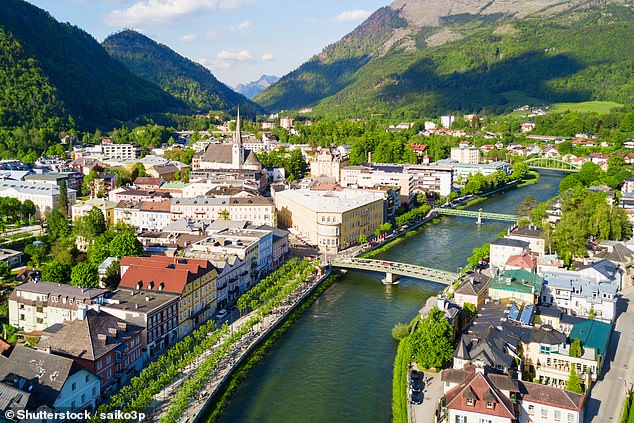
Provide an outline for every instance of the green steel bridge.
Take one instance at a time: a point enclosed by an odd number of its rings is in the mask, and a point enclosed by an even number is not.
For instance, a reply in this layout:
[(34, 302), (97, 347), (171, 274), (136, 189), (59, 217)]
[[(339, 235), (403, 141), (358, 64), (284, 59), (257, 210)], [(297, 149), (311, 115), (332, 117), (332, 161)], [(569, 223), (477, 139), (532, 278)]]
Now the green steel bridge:
[(331, 266), (340, 268), (353, 269), (382, 272), (386, 273), (385, 283), (390, 284), (394, 283), (398, 280), (398, 276), (406, 276), (439, 283), (449, 285), (457, 281), (460, 275), (456, 273), (404, 263), (381, 260), (354, 258), (337, 258), (330, 262)]
[(511, 214), (503, 214), (497, 213), (485, 212), (480, 209), (478, 211), (464, 210), (448, 208), (436, 208), (431, 211), (439, 215), (459, 216), (466, 217), (472, 217), (477, 219), (477, 224), (482, 224), (482, 219), (494, 220), (498, 221), (517, 222), (520, 216)]
[(580, 166), (575, 164), (563, 161), (559, 159), (553, 158), (532, 158), (525, 161), (525, 162), (529, 167), (530, 169), (539, 170), (555, 170), (570, 173), (579, 172)]

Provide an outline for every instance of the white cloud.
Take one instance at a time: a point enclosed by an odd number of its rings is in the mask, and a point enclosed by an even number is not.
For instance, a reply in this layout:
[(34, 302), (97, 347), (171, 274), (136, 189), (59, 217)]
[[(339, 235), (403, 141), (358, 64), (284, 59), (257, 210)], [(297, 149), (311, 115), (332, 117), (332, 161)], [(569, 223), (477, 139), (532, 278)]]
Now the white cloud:
[(253, 59), (251, 53), (246, 50), (243, 50), (238, 52), (234, 52), (223, 50), (216, 55), (219, 60), (241, 61), (245, 61)]
[(248, 33), (253, 27), (253, 23), (252, 22), (247, 20), (238, 25), (237, 30), (242, 34)]
[(243, 63), (253, 61), (253, 56), (249, 51), (245, 50), (235, 52), (224, 50), (217, 54), (216, 59), (205, 58), (201, 58), (197, 60), (198, 63), (212, 70), (232, 68), (236, 63)]
[(199, 34), (186, 34), (182, 36), (179, 39), (184, 42), (191, 42), (199, 40), (201, 37), (201, 35)]
[(111, 25), (134, 25), (163, 24), (177, 23), (188, 17), (193, 17), (201, 13), (219, 10), (226, 10), (235, 9), (247, 4), (251, 3), (255, 0), (144, 0), (136, 2), (127, 8), (115, 10), (105, 17), (105, 22)]
[(267, 52), (262, 55), (262, 61), (271, 61), (275, 60), (275, 58), (273, 54), (269, 52)]
[(185, 42), (191, 42), (203, 40), (215, 40), (219, 38), (220, 34), (216, 31), (210, 31), (203, 33), (192, 33), (183, 35), (179, 37), (179, 40)]
[(365, 10), (358, 9), (354, 10), (344, 11), (337, 16), (332, 19), (334, 21), (341, 22), (354, 21), (358, 21), (363, 20), (370, 16), (372, 12)]

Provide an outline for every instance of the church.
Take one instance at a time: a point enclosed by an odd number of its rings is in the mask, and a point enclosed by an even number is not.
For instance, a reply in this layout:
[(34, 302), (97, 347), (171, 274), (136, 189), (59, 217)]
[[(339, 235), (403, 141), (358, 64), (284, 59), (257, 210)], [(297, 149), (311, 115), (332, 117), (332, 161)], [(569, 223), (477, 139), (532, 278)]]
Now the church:
[(253, 151), (244, 148), (242, 140), (240, 117), (240, 113), (238, 108), (235, 133), (231, 143), (211, 144), (202, 152), (195, 155), (192, 160), (192, 170), (238, 170), (261, 171), (263, 166), (261, 162)]

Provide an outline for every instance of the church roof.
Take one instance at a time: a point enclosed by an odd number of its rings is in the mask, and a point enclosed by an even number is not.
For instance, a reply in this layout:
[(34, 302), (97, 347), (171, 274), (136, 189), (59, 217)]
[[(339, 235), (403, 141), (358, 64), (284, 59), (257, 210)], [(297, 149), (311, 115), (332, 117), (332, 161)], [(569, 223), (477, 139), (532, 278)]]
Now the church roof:
[(227, 164), (232, 163), (232, 144), (209, 144), (203, 156), (201, 161), (210, 162), (221, 163), (225, 163)]

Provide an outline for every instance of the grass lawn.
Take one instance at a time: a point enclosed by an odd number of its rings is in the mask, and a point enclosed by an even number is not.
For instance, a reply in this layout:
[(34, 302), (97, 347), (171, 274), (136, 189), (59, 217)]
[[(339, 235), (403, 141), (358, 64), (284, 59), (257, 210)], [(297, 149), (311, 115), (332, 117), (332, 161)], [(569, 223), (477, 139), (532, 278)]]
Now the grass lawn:
[(552, 105), (550, 111), (559, 113), (568, 111), (575, 112), (595, 112), (599, 114), (605, 114), (610, 112), (614, 108), (622, 107), (623, 105), (618, 103), (603, 101), (588, 101), (590, 102), (570, 103), (556, 103)]

